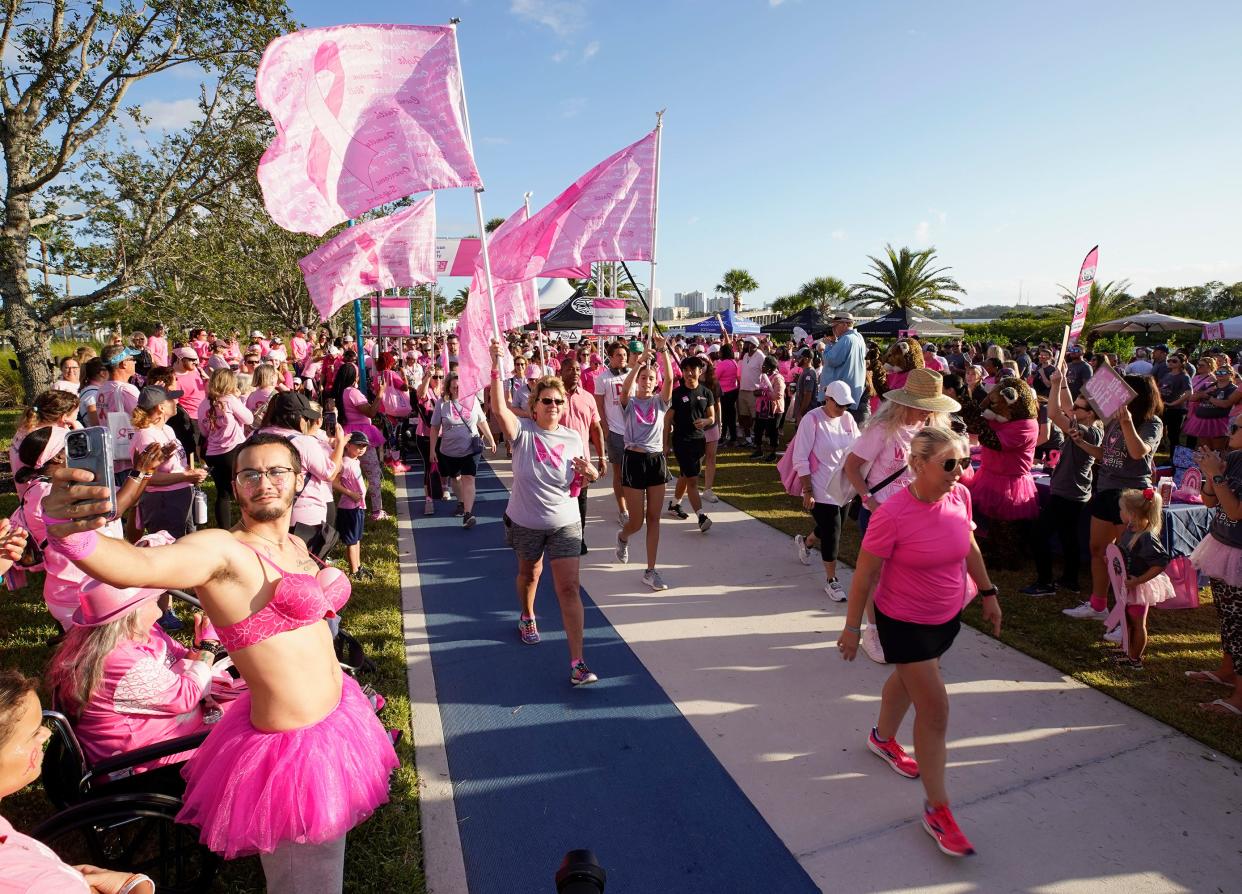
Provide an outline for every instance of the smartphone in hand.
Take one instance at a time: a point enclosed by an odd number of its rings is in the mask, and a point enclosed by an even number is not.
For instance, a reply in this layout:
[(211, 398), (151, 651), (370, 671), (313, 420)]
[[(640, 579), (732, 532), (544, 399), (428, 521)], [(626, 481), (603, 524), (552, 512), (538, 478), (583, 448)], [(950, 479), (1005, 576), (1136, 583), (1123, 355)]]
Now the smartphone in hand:
[(337, 425), (337, 414), (335, 410), (328, 410), (323, 413), (322, 420), (322, 430), (330, 437), (334, 436)]
[(114, 461), (112, 441), (108, 428), (97, 426), (84, 429), (71, 431), (66, 437), (66, 460), (68, 468), (85, 469), (93, 474), (93, 479), (90, 483), (80, 482), (87, 486), (103, 486), (109, 489), (112, 509), (103, 516), (109, 519), (117, 517), (115, 511), (117, 490), (114, 473)]

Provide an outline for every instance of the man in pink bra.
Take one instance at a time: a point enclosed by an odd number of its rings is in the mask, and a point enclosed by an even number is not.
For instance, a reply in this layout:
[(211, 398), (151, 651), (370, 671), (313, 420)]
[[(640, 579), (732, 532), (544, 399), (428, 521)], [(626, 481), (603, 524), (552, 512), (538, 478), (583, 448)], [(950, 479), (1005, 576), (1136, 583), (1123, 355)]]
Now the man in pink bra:
[(328, 623), (349, 597), (349, 582), (338, 569), (319, 568), (302, 541), (289, 535), (291, 507), (303, 480), (300, 456), (288, 439), (260, 433), (239, 447), (232, 474), (241, 520), (234, 530), (202, 529), (167, 546), (143, 548), (96, 534), (109, 507), (107, 488), (76, 486), (92, 479), (89, 471), (61, 468), (43, 505), (49, 536), (63, 554), (95, 579), (117, 586), (194, 590), (248, 688), (182, 771), (188, 783), (179, 821), (200, 827), (202, 842), (227, 859), (259, 853), (270, 892), (338, 892), (342, 889), (345, 834), (388, 800), (388, 777), (398, 763), (391, 740), (355, 680), (341, 673)]

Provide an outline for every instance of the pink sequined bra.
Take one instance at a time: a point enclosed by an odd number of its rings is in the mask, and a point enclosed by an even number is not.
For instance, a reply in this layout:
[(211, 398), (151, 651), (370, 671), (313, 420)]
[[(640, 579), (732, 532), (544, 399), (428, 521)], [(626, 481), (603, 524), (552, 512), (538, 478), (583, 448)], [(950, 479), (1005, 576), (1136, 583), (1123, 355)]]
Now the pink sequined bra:
[(245, 544), (264, 562), (280, 573), (281, 577), (269, 602), (253, 614), (236, 623), (216, 628), (223, 647), (232, 652), (254, 645), (280, 633), (305, 627), (322, 619), (334, 617), (348, 600), (351, 592), (349, 581), (343, 572), (333, 567), (322, 567), (316, 575), (286, 572), (252, 546)]

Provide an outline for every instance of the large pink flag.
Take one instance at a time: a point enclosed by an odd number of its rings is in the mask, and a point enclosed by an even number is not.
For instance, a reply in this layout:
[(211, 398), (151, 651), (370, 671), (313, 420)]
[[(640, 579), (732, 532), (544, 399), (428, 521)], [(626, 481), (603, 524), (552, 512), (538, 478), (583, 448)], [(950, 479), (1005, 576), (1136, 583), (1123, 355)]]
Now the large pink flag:
[(278, 134), (261, 159), (257, 174), (269, 214), (276, 223), (291, 231), (322, 235), (333, 226), (395, 199), (426, 190), (482, 185), (465, 135), (460, 68), (452, 28), (445, 26), (383, 25), (345, 25), (298, 31), (276, 39), (266, 49), (255, 78), (259, 104), (272, 115)]
[(298, 262), (303, 274), (313, 303), (325, 320), (351, 300), (382, 289), (412, 286), (436, 281), (434, 196), (427, 196), (399, 212), (348, 228)]
[(1085, 257), (1080, 270), (1076, 292), (1074, 313), (1070, 327), (1068, 344), (1072, 345), (1077, 343), (1083, 329), (1088, 311), (1092, 285), (1094, 281), (1098, 264), (1098, 246), (1095, 246)]
[(555, 271), (564, 276), (566, 268), (582, 268), (594, 261), (651, 260), (654, 222), (656, 130), (597, 165), (523, 225), (488, 243), (493, 274), (504, 281), (518, 282)]

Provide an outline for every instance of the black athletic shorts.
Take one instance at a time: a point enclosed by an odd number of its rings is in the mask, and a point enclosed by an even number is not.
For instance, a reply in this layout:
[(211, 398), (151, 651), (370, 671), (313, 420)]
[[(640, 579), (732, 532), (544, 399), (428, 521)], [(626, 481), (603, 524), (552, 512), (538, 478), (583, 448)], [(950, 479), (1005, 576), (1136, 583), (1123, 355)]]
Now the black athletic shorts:
[(627, 449), (624, 453), (622, 472), (622, 483), (624, 487), (644, 490), (649, 487), (662, 486), (668, 481), (668, 472), (666, 459), (663, 453), (644, 453)]
[(700, 474), (703, 458), (705, 454), (705, 439), (699, 437), (698, 439), (676, 440), (672, 442), (672, 449), (680, 469), (680, 478), (697, 478)]

